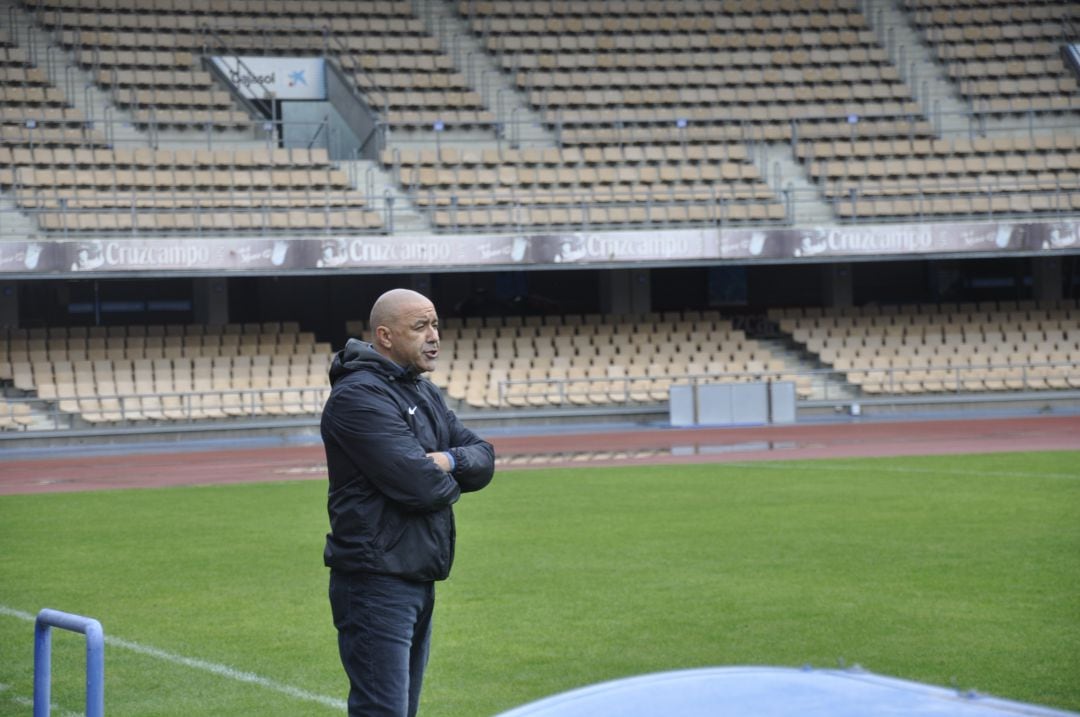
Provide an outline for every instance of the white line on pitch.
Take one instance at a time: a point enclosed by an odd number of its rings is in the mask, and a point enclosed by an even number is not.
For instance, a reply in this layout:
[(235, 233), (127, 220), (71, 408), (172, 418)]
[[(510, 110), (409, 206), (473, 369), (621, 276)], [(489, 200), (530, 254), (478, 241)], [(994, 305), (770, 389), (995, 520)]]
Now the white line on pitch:
[[(22, 706), (33, 707), (33, 699), (20, 695), (11, 694), (7, 696), (11, 701)], [(84, 717), (84, 713), (77, 713), (62, 709), (55, 703), (51, 703), (50, 708), (55, 711), (60, 711), (63, 717)], [(0, 696), (6, 691), (10, 689), (10, 686), (0, 682)]]
[(719, 464), (727, 467), (760, 468), (786, 471), (790, 470), (871, 472), (907, 474), (948, 474), (962, 476), (1017, 478), (1080, 479), (1080, 475), (1067, 473), (1008, 471), (980, 471), (965, 469), (951, 469), (910, 467), (904, 466), (868, 467), (864, 465), (846, 465), (830, 461), (826, 463), (816, 464), (812, 462), (794, 461), (759, 462), (734, 462)]
[[(345, 700), (312, 693), (302, 689), (228, 666), (172, 653), (152, 647), (106, 634), (105, 639), (106, 644), (172, 663), (207, 672), (229, 679), (254, 685), (278, 692), (299, 700), (316, 703), (337, 710), (343, 710), (348, 707)], [(36, 616), (0, 604), (0, 614), (31, 622), (36, 621)]]

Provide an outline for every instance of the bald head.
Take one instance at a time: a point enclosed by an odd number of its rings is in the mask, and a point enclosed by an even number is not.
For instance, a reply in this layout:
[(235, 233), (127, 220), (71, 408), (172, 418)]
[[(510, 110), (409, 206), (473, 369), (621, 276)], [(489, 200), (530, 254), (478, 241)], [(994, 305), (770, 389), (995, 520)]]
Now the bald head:
[(369, 319), (371, 342), (377, 351), (404, 367), (412, 367), (418, 372), (433, 370), (439, 347), (438, 320), (433, 303), (422, 294), (408, 289), (393, 289), (381, 295), (373, 305)]
[(430, 305), (431, 303), (424, 295), (412, 290), (399, 288), (390, 290), (384, 293), (375, 301), (370, 312), (369, 325), (373, 335), (377, 327), (381, 325), (388, 325), (396, 319), (404, 309), (412, 304), (421, 304)]

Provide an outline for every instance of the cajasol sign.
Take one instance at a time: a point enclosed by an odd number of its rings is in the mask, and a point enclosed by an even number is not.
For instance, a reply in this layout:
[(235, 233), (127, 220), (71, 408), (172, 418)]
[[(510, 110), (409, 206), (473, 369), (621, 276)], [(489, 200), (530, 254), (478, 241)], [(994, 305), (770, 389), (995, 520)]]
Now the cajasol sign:
[(323, 58), (272, 57), (252, 56), (214, 56), (212, 61), (234, 87), (244, 96), (251, 99), (326, 100), (325, 65)]

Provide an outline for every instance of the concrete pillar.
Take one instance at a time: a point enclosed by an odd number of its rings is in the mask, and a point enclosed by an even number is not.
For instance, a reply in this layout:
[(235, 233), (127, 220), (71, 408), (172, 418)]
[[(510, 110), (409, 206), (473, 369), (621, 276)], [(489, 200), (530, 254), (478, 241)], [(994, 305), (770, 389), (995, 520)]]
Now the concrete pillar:
[(601, 292), (600, 299), (601, 310), (606, 314), (642, 314), (651, 310), (651, 278), (648, 269), (619, 269), (600, 273), (599, 287)]
[(201, 324), (209, 326), (221, 326), (229, 323), (228, 284), (227, 279), (223, 277), (211, 277), (193, 279), (193, 312), (195, 322)]
[(821, 270), (822, 302), (825, 307), (849, 307), (853, 305), (854, 287), (852, 272), (852, 265), (848, 263), (837, 263), (835, 264), (821, 264)]
[(16, 281), (0, 281), (0, 328), (17, 328), (19, 325), (19, 308), (18, 285)]
[(1039, 301), (1055, 301), (1064, 297), (1063, 263), (1061, 257), (1055, 256), (1033, 257), (1032, 264), (1033, 298)]
[(631, 313), (636, 314), (643, 314), (652, 310), (651, 293), (651, 275), (649, 270), (645, 269), (630, 269)]

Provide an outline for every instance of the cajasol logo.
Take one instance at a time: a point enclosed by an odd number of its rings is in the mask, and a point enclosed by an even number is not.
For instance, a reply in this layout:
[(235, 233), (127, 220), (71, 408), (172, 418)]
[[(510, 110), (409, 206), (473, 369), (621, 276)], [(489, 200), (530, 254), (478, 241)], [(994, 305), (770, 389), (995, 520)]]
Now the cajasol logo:
[(264, 75), (258, 75), (251, 73), (242, 73), (238, 71), (231, 71), (229, 77), (231, 82), (235, 85), (247, 88), (253, 85), (273, 85), (276, 81), (276, 73), (272, 72)]

